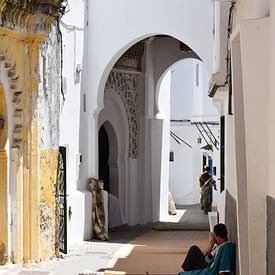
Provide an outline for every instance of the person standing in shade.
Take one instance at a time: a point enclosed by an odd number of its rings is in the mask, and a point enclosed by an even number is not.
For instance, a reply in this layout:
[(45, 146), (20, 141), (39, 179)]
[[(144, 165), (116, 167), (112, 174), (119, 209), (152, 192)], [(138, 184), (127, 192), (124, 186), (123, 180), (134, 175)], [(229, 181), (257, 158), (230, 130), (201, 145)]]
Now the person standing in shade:
[(215, 181), (210, 173), (210, 169), (209, 166), (206, 166), (202, 175), (200, 176), (199, 181), (201, 189), (201, 208), (204, 212), (206, 214), (211, 211), (212, 211), (213, 190), (213, 186), (215, 190), (217, 190)]

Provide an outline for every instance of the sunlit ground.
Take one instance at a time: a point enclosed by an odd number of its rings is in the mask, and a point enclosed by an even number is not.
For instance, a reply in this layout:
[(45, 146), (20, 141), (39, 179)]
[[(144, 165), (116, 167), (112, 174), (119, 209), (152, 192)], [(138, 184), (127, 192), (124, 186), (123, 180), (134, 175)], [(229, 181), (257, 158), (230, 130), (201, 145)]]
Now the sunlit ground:
[(184, 209), (177, 209), (176, 212), (177, 212), (176, 215), (168, 215), (168, 217), (164, 220), (163, 221), (165, 222), (178, 223), (186, 212), (188, 210)]

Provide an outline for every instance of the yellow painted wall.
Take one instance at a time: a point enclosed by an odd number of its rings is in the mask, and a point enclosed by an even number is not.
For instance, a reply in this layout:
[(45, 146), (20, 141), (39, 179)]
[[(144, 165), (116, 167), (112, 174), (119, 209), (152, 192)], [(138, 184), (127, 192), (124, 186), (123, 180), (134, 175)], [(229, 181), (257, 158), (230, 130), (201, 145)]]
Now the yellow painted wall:
[(7, 169), (7, 158), (5, 150), (0, 150), (0, 203), (0, 254), (0, 264), (4, 264), (7, 262), (8, 258), (8, 254), (7, 231), (8, 227), (7, 218)]
[(50, 149), (46, 149), (40, 152), (40, 244), (39, 242), (40, 250), (40, 256), (42, 260), (46, 259), (55, 254), (55, 246), (52, 245), (57, 241), (57, 237), (54, 230), (56, 226), (55, 213), (55, 185), (57, 181), (58, 155), (58, 150)]
[(5, 148), (7, 137), (8, 124), (7, 121), (6, 105), (6, 101), (4, 92), (3, 87), (0, 82), (0, 117), (4, 119), (5, 120), (3, 128), (4, 129), (0, 128), (0, 148), (3, 149)]
[[(17, 147), (17, 167), (15, 187), (15, 204), (14, 222), (12, 231), (14, 235), (12, 238), (14, 242), (12, 249), (12, 261), (17, 263), (22, 261), (29, 262), (48, 259), (55, 255), (56, 243), (56, 216), (55, 187), (57, 174), (58, 154), (58, 149), (41, 149), (39, 145), (39, 109), (38, 102), (39, 68), (39, 50), (40, 44), (45, 35), (27, 34), (22, 34), (6, 28), (0, 27), (0, 50), (5, 56), (5, 63), (9, 67), (13, 67), (17, 73), (11, 77), (5, 76), (10, 84), (14, 85), (14, 89), (21, 92), (20, 101), (13, 104), (13, 112), (17, 109), (21, 110), (21, 117), (14, 122), (20, 126), (21, 132), (15, 134), (19, 137), (19, 141), (10, 140), (10, 144)], [(7, 163), (4, 157), (4, 152), (0, 151), (0, 205), (1, 209), (0, 216), (0, 221), (5, 218), (5, 206), (7, 210), (7, 177), (5, 176)], [(7, 244), (6, 239), (7, 227), (4, 221), (0, 226), (0, 242), (3, 241), (7, 252)], [(0, 85), (0, 114), (6, 110), (4, 104), (4, 92)], [(7, 134), (7, 128), (0, 131), (0, 147), (4, 145)], [(1, 242), (0, 244), (0, 265), (1, 263)], [(6, 257), (6, 253), (2, 254)]]
[(7, 124), (6, 101), (4, 91), (2, 86), (0, 82), (0, 116), (4, 121), (4, 125), (1, 125), (0, 130), (0, 264), (5, 264), (8, 259), (8, 241), (7, 236), (8, 222), (7, 211), (8, 213), (7, 204), (7, 198), (8, 194), (7, 185), (7, 156), (5, 148), (7, 137), (7, 131), (8, 127)]

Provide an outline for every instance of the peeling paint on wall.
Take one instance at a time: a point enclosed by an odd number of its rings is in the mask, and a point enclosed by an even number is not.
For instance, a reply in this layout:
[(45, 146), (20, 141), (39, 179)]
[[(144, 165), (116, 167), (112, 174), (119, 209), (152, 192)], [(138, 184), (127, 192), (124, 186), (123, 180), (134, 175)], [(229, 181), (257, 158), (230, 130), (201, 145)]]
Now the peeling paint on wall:
[(55, 254), (56, 231), (55, 232), (56, 222), (56, 212), (55, 199), (55, 189), (57, 176), (58, 162), (58, 150), (51, 149), (47, 149), (40, 152), (40, 246), (40, 257), (42, 261), (49, 258)]
[(60, 104), (60, 84), (61, 66), (60, 59), (61, 61), (59, 35), (58, 30), (55, 24), (51, 33), (48, 38), (43, 42), (41, 46), (40, 57), (40, 74), (39, 97), (40, 130), (40, 146), (42, 149), (47, 148), (58, 148), (59, 144), (59, 126)]

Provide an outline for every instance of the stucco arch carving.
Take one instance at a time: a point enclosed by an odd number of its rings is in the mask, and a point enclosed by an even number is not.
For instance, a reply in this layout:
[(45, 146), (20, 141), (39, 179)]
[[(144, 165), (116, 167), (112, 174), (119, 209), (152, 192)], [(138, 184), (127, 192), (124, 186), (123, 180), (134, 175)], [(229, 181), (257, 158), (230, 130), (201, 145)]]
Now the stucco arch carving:
[[(20, 108), (21, 96), (22, 91), (17, 90), (17, 83), (18, 77), (16, 73), (16, 67), (11, 62), (7, 56), (0, 50), (0, 80), (3, 86), (3, 90), (5, 94), (6, 101), (7, 115), (8, 133), (7, 138), (12, 141), (10, 142), (11, 147), (15, 147), (20, 146), (22, 139), (22, 124), (19, 122), (22, 122), (23, 109)], [(17, 126), (15, 125), (17, 121)]]
[(22, 105), (23, 91), (18, 88), (18, 82), (19, 76), (17, 75), (16, 66), (7, 56), (4, 51), (0, 49), (0, 79), (3, 85), (4, 90), (5, 90), (7, 111), (8, 115), (8, 126), (9, 124), (8, 133), (8, 137), (11, 141), (10, 146), (14, 148), (18, 148), (21, 146), (23, 138), (23, 128), (22, 124), (23, 122), (23, 110)]

